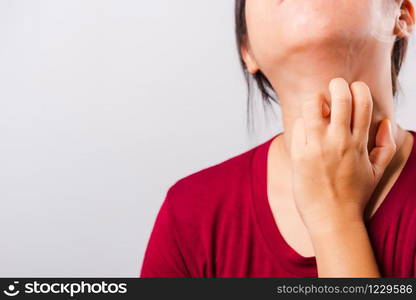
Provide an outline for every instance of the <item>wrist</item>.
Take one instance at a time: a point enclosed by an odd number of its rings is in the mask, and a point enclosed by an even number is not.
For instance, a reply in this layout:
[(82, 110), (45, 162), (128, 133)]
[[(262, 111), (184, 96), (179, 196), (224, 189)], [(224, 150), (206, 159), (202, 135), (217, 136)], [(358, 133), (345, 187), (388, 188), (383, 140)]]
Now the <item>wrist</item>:
[(334, 221), (323, 223), (319, 227), (315, 226), (307, 227), (312, 240), (317, 241), (322, 240), (326, 241), (332, 236), (337, 236), (342, 235), (362, 232), (367, 231), (364, 220), (358, 219), (357, 220), (341, 221), (343, 222), (338, 221)]
[(359, 220), (344, 224), (338, 223), (332, 224), (326, 228), (315, 231), (310, 234), (313, 245), (317, 262), (319, 277), (379, 277), (380, 274), (369, 237), (367, 229), (363, 221)]
[(364, 215), (362, 209), (356, 205), (345, 205), (341, 207), (334, 207), (330, 205), (325, 206), (327, 207), (318, 210), (318, 213), (303, 214), (302, 217), (306, 227), (311, 235), (317, 235), (322, 234), (326, 235), (330, 234), (334, 234), (348, 230), (365, 227)]

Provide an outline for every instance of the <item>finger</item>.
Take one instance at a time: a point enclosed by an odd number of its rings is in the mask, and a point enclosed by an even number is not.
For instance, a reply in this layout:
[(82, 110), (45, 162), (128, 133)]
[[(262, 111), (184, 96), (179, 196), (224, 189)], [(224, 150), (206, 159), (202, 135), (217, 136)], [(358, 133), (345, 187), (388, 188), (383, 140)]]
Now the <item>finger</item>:
[(361, 82), (354, 82), (351, 86), (351, 90), (353, 97), (353, 103), (352, 126), (352, 130), (354, 138), (361, 141), (363, 145), (367, 146), (373, 108), (373, 102), (371, 93), (369, 87), (365, 83)]
[(381, 178), (382, 174), (393, 157), (396, 151), (396, 146), (392, 132), (390, 119), (384, 119), (380, 124), (377, 131), (376, 135), (375, 146), (370, 153), (369, 158), (373, 168), (375, 176), (377, 183)]
[(323, 116), (324, 112), (323, 113), (324, 105), (323, 96), (320, 95), (307, 100), (303, 103), (302, 110), (302, 115), (304, 120), (304, 124), (307, 138), (307, 141), (316, 141), (320, 138), (326, 127), (326, 122)]
[(293, 159), (299, 158), (303, 152), (303, 150), (307, 143), (307, 139), (306, 135), (304, 122), (303, 118), (299, 118), (295, 120), (292, 130), (291, 143), (291, 154)]
[(341, 133), (347, 134), (351, 134), (351, 130), (350, 128), (351, 124), (352, 104), (352, 96), (349, 88), (349, 84), (345, 80), (341, 78), (337, 78), (330, 81), (329, 88), (331, 96), (331, 117), (330, 126)]

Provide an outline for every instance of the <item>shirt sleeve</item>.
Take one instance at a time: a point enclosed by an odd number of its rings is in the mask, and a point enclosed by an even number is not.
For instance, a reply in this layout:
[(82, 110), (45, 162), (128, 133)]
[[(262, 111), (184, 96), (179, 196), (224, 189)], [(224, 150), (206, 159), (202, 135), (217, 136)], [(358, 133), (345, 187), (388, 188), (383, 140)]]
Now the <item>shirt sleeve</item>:
[(145, 278), (181, 278), (190, 277), (189, 273), (185, 265), (185, 262), (178, 243), (174, 215), (172, 209), (173, 191), (172, 193), (172, 186), (168, 191), (164, 201), (160, 209), (155, 222), (146, 250), (142, 266), (140, 277)]

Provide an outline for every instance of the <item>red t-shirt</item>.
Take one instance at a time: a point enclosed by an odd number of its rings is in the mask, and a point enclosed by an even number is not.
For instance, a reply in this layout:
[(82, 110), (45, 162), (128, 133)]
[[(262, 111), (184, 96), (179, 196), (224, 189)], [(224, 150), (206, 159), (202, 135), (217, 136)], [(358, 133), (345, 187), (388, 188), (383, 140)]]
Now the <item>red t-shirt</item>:
[[(316, 257), (303, 257), (287, 244), (276, 225), (267, 197), (267, 153), (273, 137), (264, 143), (242, 154), (178, 180), (168, 191), (164, 202), (157, 217), (146, 251), (140, 276), (145, 277), (276, 277), (317, 277)], [(367, 224), (369, 234), (378, 263), (383, 277), (416, 277), (416, 143), (414, 143), (411, 153), (397, 180), (376, 212)], [(416, 132), (409, 130), (413, 135), (416, 142)]]

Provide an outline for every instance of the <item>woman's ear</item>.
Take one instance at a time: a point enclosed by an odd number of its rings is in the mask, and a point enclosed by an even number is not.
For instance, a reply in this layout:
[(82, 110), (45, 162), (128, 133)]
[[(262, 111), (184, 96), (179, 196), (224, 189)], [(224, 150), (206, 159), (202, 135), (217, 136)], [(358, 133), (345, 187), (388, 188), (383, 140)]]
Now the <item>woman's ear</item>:
[(243, 60), (249, 73), (254, 74), (259, 70), (259, 68), (255, 59), (252, 53), (252, 51), (247, 40), (241, 45), (241, 52)]
[(409, 0), (399, 0), (400, 10), (400, 14), (397, 19), (394, 34), (402, 38), (406, 38), (410, 36), (412, 34), (415, 23), (415, 14), (414, 7), (411, 1)]

